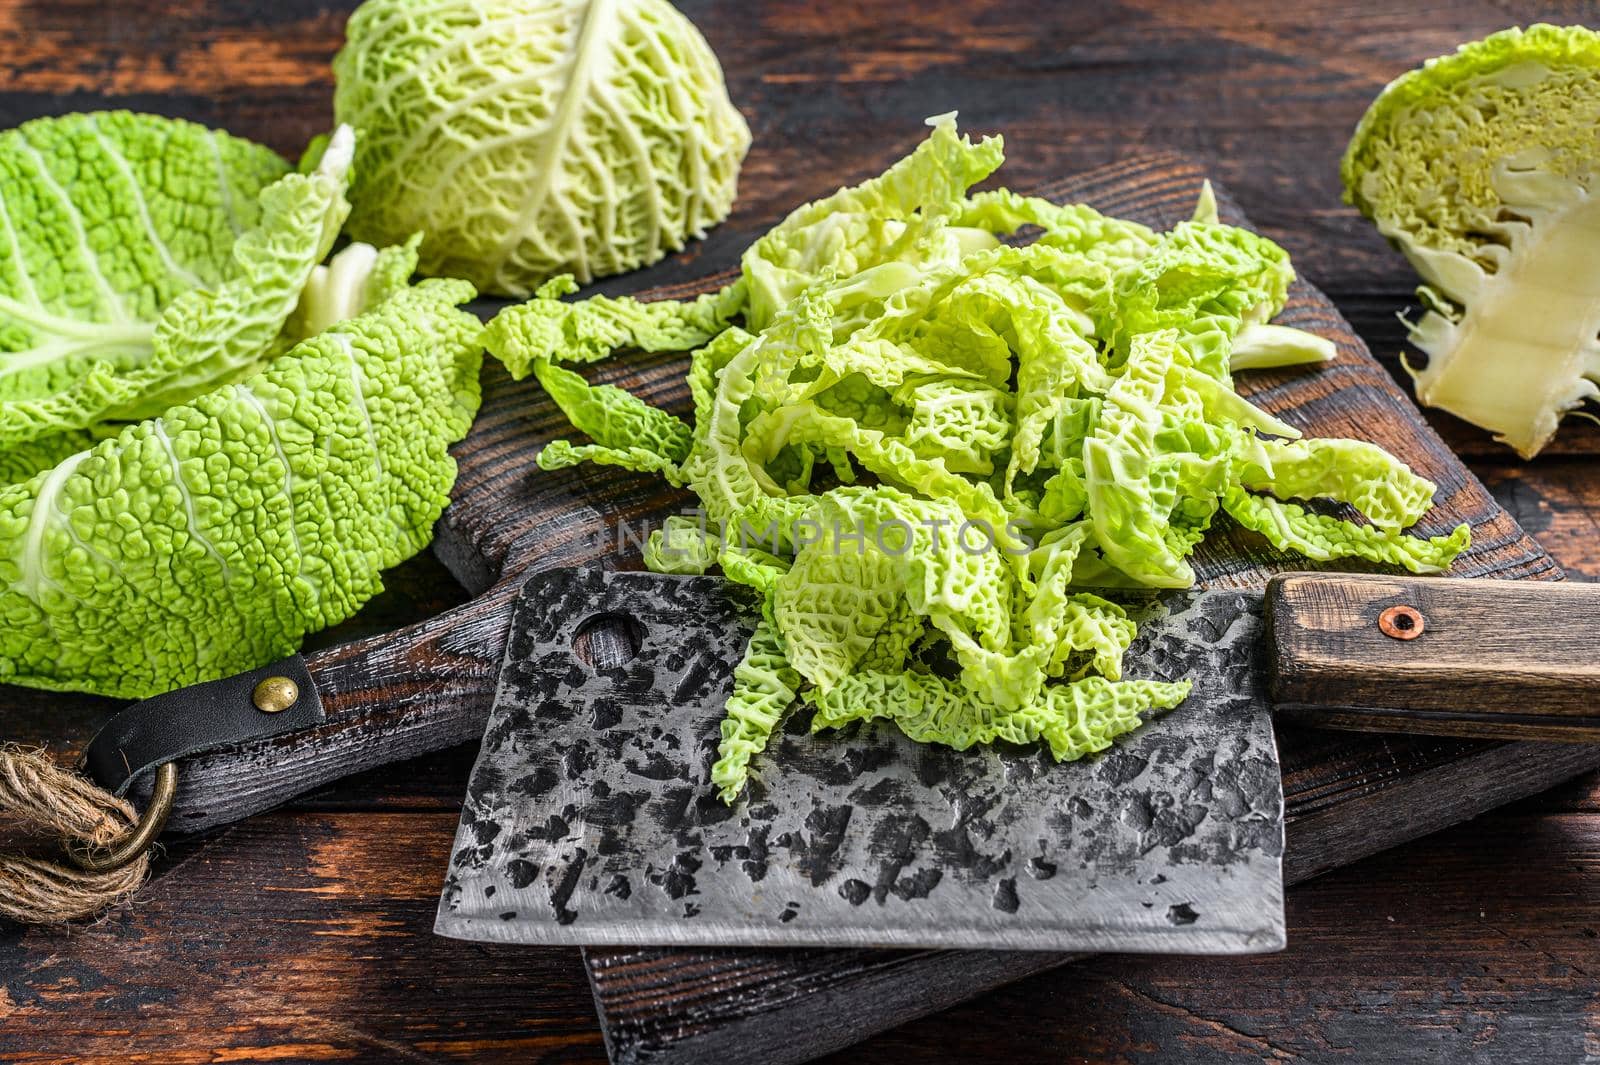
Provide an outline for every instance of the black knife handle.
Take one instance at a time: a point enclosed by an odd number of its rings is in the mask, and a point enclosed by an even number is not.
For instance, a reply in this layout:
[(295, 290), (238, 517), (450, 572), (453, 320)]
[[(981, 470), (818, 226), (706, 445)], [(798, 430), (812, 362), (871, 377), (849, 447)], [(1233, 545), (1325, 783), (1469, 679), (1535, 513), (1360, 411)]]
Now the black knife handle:
[(508, 633), (511, 608), (523, 579), (507, 579), (462, 606), (399, 631), (318, 652), (305, 661), (321, 699), (324, 721), (295, 731), (236, 744), (179, 760), (177, 801), (167, 831), (194, 832), (251, 816), (339, 778), (479, 738), (487, 720)]
[(1278, 576), (1269, 583), (1266, 600), (1271, 656), (1271, 691), (1279, 711), (1307, 724), (1365, 731), (1418, 733), (1494, 739), (1534, 739), (1579, 742), (1600, 741), (1600, 585), (1317, 573)]
[(304, 660), (297, 655), (270, 665), (225, 678), (181, 688), (134, 704), (108, 720), (84, 749), (84, 768), (99, 785), (121, 796), (139, 779), (168, 762), (312, 727), (325, 721), (321, 700)]

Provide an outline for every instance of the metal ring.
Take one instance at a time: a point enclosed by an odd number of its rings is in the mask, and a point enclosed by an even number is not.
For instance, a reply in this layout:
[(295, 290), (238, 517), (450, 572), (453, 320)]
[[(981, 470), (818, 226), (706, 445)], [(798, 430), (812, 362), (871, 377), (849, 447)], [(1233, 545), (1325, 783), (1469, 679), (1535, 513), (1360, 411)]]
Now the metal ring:
[(95, 846), (80, 840), (67, 841), (64, 848), (75, 865), (90, 873), (109, 873), (130, 864), (149, 848), (162, 831), (174, 807), (177, 785), (176, 763), (168, 762), (158, 767), (150, 801), (132, 830), (115, 845), (108, 847)]

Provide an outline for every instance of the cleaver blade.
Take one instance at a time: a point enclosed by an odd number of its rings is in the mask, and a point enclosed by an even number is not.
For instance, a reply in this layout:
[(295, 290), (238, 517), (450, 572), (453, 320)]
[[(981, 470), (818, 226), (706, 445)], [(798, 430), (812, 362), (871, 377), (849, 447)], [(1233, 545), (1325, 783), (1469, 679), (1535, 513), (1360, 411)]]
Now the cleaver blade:
[(1175, 592), (1130, 601), (1141, 633), (1127, 657), (1129, 675), (1195, 683), (1189, 700), (1094, 758), (1057, 765), (1042, 747), (1002, 746), (961, 751), (912, 743), (886, 722), (811, 735), (801, 706), (752, 765), (752, 784), (734, 807), (720, 803), (709, 777), (732, 675), (760, 612), (755, 595), (726, 579), (573, 568), (537, 573), (519, 594), (493, 708), (471, 779), (437, 915), (436, 932), (450, 937), (526, 944), (877, 947), (1218, 954), (1266, 952), (1283, 948), (1283, 796), (1262, 666), (1263, 594), (1249, 591)]

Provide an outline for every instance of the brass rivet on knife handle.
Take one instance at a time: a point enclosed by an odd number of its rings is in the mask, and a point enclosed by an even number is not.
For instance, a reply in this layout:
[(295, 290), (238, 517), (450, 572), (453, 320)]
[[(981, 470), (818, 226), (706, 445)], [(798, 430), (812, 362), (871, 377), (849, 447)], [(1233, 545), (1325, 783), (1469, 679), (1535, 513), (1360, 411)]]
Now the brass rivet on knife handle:
[(79, 839), (64, 840), (66, 853), (78, 867), (90, 873), (108, 873), (125, 867), (145, 853), (162, 831), (173, 809), (177, 788), (176, 763), (168, 762), (158, 767), (150, 801), (131, 831), (109, 847), (97, 847)]
[(1378, 627), (1386, 636), (1399, 640), (1412, 640), (1422, 635), (1425, 629), (1425, 618), (1415, 607), (1402, 604), (1386, 608), (1378, 617)]
[(272, 676), (261, 680), (255, 687), (252, 694), (252, 700), (257, 709), (265, 713), (279, 713), (293, 706), (299, 698), (299, 689), (293, 680), (282, 676)]

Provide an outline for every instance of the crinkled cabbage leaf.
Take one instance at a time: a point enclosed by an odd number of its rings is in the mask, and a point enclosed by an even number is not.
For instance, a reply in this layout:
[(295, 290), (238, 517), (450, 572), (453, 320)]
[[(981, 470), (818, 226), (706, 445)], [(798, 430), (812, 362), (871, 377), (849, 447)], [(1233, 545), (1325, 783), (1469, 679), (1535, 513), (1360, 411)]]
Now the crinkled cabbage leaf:
[(395, 292), (373, 309), (298, 344), (255, 375), (223, 385), (65, 457), (27, 481), (0, 488), (0, 682), (138, 698), (255, 667), (295, 651), (305, 634), (344, 620), (383, 588), (381, 573), (426, 546), (457, 472), (447, 448), (465, 435), (477, 407), (482, 327), (458, 306), (474, 295), (465, 281), (431, 281)]
[(353, 148), (351, 130), (338, 130), (315, 171), (290, 174), (280, 158), (263, 148), (187, 122), (124, 112), (41, 118), (0, 135), (0, 468), (14, 481), (122, 423), (143, 420), (228, 382), (248, 377), (295, 338), (282, 336), (309, 280), (337, 236), (349, 208), (344, 194)]
[(357, 239), (390, 246), (422, 231), (421, 266), (426, 275), (467, 278), (487, 293), (524, 297), (553, 275), (570, 272), (585, 281), (652, 263), (724, 219), (733, 204), (740, 166), (751, 141), (747, 123), (730, 100), (718, 60), (693, 23), (666, 0), (366, 0), (348, 21), (345, 45), (334, 59), (335, 116), (360, 131), (350, 232)]

